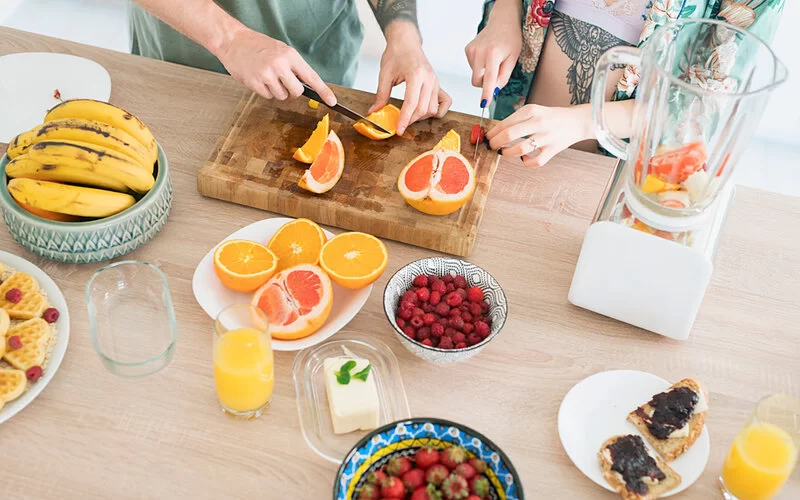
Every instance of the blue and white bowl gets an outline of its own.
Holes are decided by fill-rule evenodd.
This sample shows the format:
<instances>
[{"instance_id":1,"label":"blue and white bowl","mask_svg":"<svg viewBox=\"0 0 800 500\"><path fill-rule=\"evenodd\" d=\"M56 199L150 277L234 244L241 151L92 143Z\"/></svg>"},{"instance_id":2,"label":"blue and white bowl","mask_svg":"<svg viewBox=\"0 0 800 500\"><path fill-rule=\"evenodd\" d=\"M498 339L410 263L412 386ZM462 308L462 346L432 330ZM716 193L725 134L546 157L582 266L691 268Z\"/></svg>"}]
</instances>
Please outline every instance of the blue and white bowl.
<instances>
[{"instance_id":1,"label":"blue and white bowl","mask_svg":"<svg viewBox=\"0 0 800 500\"><path fill-rule=\"evenodd\" d=\"M401 344L411 352L424 360L439 364L447 364L466 360L477 354L500 333L505 323L508 312L507 300L503 290L494 277L478 266L458 259L442 257L432 257L413 262L398 270L389 280L384 290L384 311ZM433 275L441 277L447 274L464 276L469 286L478 286L483 290L485 298L489 305L489 316L492 321L490 335L478 344L460 349L441 349L423 344L406 336L396 322L396 312L403 294L413 286L412 280L420 274Z\"/></svg>"},{"instance_id":2,"label":"blue and white bowl","mask_svg":"<svg viewBox=\"0 0 800 500\"><path fill-rule=\"evenodd\" d=\"M333 500L350 500L356 498L360 488L365 485L369 473L377 470L388 463L391 458L397 456L413 456L418 449L427 446L442 449L452 446L464 446L470 459L476 457L485 461L488 466L486 475L491 485L490 500L524 500L523 488L520 479L510 460L498 446L481 434L465 426L450 421L433 418L412 418L391 423L375 430L360 440L347 455L339 469L333 489Z\"/></svg>"}]
</instances>

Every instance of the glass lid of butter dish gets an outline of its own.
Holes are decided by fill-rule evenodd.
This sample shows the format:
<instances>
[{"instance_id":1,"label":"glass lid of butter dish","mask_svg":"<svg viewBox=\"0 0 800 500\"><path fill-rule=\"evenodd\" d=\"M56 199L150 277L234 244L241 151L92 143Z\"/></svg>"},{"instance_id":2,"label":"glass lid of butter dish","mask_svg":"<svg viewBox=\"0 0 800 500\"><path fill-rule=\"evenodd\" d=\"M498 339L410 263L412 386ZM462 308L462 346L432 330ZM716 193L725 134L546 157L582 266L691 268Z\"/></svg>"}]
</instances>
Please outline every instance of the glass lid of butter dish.
<instances>
[{"instance_id":1,"label":"glass lid of butter dish","mask_svg":"<svg viewBox=\"0 0 800 500\"><path fill-rule=\"evenodd\" d=\"M313 450L323 457L335 463L341 463L354 444L373 429L398 420L410 418L409 407L397 360L388 346L379 340L345 334L345 336L306 349L298 353L293 364L293 373L301 428L306 441Z\"/></svg>"}]
</instances>

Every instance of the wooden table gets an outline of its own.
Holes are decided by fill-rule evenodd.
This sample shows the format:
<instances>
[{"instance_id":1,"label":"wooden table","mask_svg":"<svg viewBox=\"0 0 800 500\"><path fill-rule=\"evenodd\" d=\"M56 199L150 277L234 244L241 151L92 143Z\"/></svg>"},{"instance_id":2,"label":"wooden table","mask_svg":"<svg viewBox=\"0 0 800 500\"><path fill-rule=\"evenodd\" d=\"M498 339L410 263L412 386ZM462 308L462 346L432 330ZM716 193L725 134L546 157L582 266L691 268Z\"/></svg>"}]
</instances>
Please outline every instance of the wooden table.
<instances>
[{"instance_id":1,"label":"wooden table","mask_svg":"<svg viewBox=\"0 0 800 500\"><path fill-rule=\"evenodd\" d=\"M400 347L382 313L381 289L394 270L430 252L389 241L390 265L361 312L345 329L375 336L389 344L399 357L412 414L453 419L485 433L508 453L520 473L529 498L614 498L580 473L566 455L557 436L556 414L564 394L580 379L606 369L641 369L673 381L691 375L705 382L711 391L709 420L713 454L701 480L677 498L718 498L716 479L729 444L760 396L778 391L800 398L800 237L800 199L745 188L739 189L721 242L712 283L689 340L673 341L574 307L567 302L567 293L583 237L613 164L611 159L567 150L543 170L526 170L517 162L503 160L494 183L472 261L490 271L506 289L512 313L501 336L473 360L459 365L440 367L423 362ZM5 230L0 231L0 248L30 258L54 278L66 295L72 318L70 347L57 376L35 402L0 428L0 499L131 498L212 498L329 499L337 467L319 457L305 444L299 426L290 369L294 353L276 354L276 387L271 411L257 422L240 422L226 418L218 411L211 373L211 321L195 302L190 285L194 267L213 245L235 229L271 214L202 197L196 191L196 175L219 136L225 132L243 90L230 77L0 28L0 55L28 51L51 51L86 56L107 67L113 81L112 100L146 121L169 154L176 191L170 222L153 241L127 257L156 263L169 277L180 330L176 356L170 367L149 378L128 381L106 372L91 345L82 288L99 265L64 265L35 257L18 246ZM796 473L781 498L800 497L800 474Z\"/></svg>"}]
</instances>

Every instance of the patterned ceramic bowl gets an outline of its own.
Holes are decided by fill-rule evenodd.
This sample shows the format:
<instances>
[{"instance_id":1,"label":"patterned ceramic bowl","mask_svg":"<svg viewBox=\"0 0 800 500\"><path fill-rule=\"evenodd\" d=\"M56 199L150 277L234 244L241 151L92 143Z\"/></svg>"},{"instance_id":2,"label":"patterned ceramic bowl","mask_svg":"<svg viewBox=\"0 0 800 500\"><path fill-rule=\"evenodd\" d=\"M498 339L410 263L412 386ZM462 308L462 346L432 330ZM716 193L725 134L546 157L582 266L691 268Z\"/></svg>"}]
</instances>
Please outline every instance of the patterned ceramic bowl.
<instances>
[{"instance_id":1,"label":"patterned ceramic bowl","mask_svg":"<svg viewBox=\"0 0 800 500\"><path fill-rule=\"evenodd\" d=\"M454 363L468 359L475 355L497 336L503 327L508 313L506 296L498 283L488 272L475 265L458 259L439 257L432 257L412 262L399 270L389 279L384 292L384 309L386 316L404 347L424 360L439 364ZM469 286L477 286L481 288L489 305L489 316L492 321L490 335L478 344L460 349L441 349L423 344L406 336L396 322L396 312L402 296L412 285L413 278L421 274L443 277L445 274L465 276Z\"/></svg>"},{"instance_id":2,"label":"patterned ceramic bowl","mask_svg":"<svg viewBox=\"0 0 800 500\"><path fill-rule=\"evenodd\" d=\"M488 464L486 475L489 480L491 488L489 500L523 500L524 496L522 485L518 475L508 457L491 441L479 433L465 426L449 421L432 418L414 418L391 423L375 430L360 440L347 455L339 469L333 491L333 500L348 500L357 498L356 492L365 485L367 476L387 463L393 456L413 456L419 448L426 446L442 449L456 445L466 448L469 458L478 457Z\"/></svg>"},{"instance_id":3,"label":"patterned ceramic bowl","mask_svg":"<svg viewBox=\"0 0 800 500\"><path fill-rule=\"evenodd\" d=\"M172 185L167 157L159 144L155 184L151 190L131 208L113 216L93 221L68 223L51 221L37 217L20 208L8 191L5 169L8 159L5 155L0 160L0 204L5 222L11 234L18 243L33 253L57 261L72 263L88 263L109 260L128 253L150 240L160 231L168 219L172 198Z\"/></svg>"}]
</instances>

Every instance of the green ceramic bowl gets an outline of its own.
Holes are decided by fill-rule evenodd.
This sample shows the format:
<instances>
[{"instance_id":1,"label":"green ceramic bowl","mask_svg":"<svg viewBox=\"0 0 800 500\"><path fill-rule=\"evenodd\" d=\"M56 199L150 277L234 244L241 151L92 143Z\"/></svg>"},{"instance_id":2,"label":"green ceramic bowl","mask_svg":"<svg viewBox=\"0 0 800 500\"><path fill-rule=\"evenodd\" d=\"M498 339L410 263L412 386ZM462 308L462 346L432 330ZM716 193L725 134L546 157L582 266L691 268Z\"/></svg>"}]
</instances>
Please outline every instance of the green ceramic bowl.
<instances>
[{"instance_id":1,"label":"green ceramic bowl","mask_svg":"<svg viewBox=\"0 0 800 500\"><path fill-rule=\"evenodd\" d=\"M167 157L159 144L155 184L151 190L132 207L114 216L87 222L55 222L35 216L22 209L11 196L7 188L8 180L5 173L5 166L9 161L6 154L0 160L0 204L3 210L3 218L11 234L18 243L33 253L53 260L70 263L89 263L110 260L130 252L153 238L165 224L169 215L172 198L172 187Z\"/></svg>"}]
</instances>

